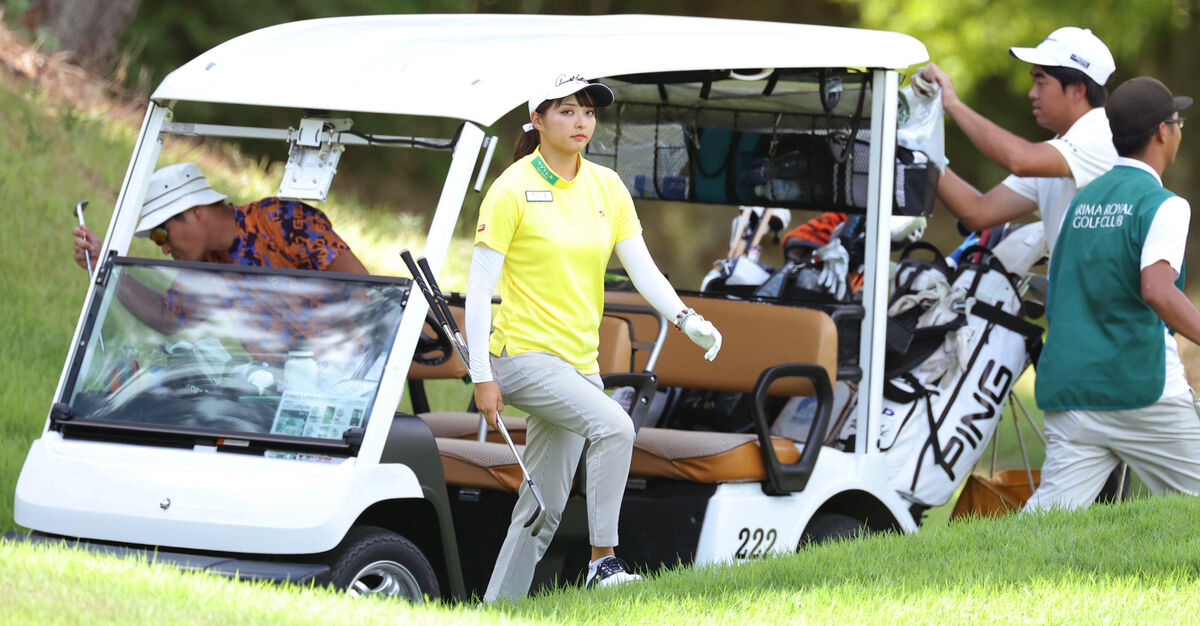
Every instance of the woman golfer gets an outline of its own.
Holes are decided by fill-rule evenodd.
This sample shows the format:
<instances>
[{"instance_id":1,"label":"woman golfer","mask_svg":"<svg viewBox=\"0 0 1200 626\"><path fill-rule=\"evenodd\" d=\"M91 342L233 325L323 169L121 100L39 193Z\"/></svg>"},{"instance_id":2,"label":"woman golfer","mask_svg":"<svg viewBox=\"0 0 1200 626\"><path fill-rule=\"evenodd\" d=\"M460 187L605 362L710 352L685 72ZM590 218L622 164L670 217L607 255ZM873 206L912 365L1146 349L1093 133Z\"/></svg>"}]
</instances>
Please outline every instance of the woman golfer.
<instances>
[{"instance_id":1,"label":"woman golfer","mask_svg":"<svg viewBox=\"0 0 1200 626\"><path fill-rule=\"evenodd\" d=\"M649 255L630 194L615 172L582 159L581 154L596 129L596 109L613 103L614 95L606 85L588 82L580 76L560 76L529 101L530 121L519 143L515 162L492 184L481 206L467 292L466 323L475 401L492 425L506 402L529 413L524 460L544 499L547 520L536 538L523 525L537 507L532 493L523 483L511 523L484 597L486 601L527 595L537 562L543 555L559 523L586 439L586 499L592 550L586 586L605 586L639 579L614 552L620 507L629 469L635 434L629 415L603 391L598 365L599 324L604 304L603 276L614 249L640 294L706 352L710 362L721 348L721 336L712 324L684 305ZM493 324L490 301L499 280L503 302Z\"/></svg>"}]
</instances>

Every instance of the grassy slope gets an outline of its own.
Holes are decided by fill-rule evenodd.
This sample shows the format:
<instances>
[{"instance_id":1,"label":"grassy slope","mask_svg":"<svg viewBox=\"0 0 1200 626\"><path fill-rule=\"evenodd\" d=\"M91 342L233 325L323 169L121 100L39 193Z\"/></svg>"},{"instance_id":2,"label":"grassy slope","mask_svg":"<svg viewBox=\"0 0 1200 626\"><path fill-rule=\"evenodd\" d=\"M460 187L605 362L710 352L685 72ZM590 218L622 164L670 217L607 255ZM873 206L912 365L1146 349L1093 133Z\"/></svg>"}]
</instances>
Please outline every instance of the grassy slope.
<instances>
[{"instance_id":1,"label":"grassy slope","mask_svg":"<svg viewBox=\"0 0 1200 626\"><path fill-rule=\"evenodd\" d=\"M729 567L714 567L667 572L643 583L610 590L570 590L544 595L516 604L475 609L473 605L435 605L413 608L393 603L360 603L328 591L251 585L154 566L28 545L0 545L0 605L11 623L129 623L146 621L210 623L580 623L1053 623L1092 621L1124 623L1173 623L1200 610L1200 543L1192 522L1200 513L1200 500L1190 498L1143 500L1119 507L1102 506L1081 514L1054 514L943 526L917 535L885 535L807 550L794 555Z\"/></svg>"}]
</instances>

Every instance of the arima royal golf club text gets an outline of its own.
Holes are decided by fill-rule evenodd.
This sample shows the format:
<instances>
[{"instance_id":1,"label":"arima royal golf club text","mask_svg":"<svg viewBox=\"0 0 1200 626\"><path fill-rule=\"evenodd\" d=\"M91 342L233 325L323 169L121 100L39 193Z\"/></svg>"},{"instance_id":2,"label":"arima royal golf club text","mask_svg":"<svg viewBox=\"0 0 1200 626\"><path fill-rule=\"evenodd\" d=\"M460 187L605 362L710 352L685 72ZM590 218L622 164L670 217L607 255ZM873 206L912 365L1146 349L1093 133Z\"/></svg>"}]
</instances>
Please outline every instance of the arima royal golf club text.
<instances>
[{"instance_id":1,"label":"arima royal golf club text","mask_svg":"<svg viewBox=\"0 0 1200 626\"><path fill-rule=\"evenodd\" d=\"M1125 216L1132 216L1132 205L1127 203L1112 203L1104 205L1081 204L1075 207L1075 215L1072 222L1073 227L1080 229L1091 229L1114 228L1122 226Z\"/></svg>"}]
</instances>

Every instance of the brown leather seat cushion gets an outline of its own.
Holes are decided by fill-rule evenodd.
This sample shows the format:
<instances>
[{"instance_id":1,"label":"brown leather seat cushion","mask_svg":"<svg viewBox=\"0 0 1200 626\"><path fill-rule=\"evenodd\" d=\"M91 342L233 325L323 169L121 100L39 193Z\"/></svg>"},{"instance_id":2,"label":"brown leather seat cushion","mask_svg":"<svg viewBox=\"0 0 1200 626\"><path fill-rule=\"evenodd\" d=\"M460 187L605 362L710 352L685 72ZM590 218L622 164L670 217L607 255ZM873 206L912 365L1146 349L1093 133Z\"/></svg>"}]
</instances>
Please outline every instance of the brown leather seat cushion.
<instances>
[{"instance_id":1,"label":"brown leather seat cushion","mask_svg":"<svg viewBox=\"0 0 1200 626\"><path fill-rule=\"evenodd\" d=\"M767 477L756 434L720 433L651 428L641 428L636 437L630 475L671 478L710 484L719 483L764 481ZM800 454L794 444L787 439L771 438L775 452L782 464L798 462Z\"/></svg>"},{"instance_id":2,"label":"brown leather seat cushion","mask_svg":"<svg viewBox=\"0 0 1200 626\"><path fill-rule=\"evenodd\" d=\"M601 320L599 331L598 363L601 374L629 372L633 353L632 339L630 335L630 324L625 318L605 316ZM468 372L456 354L452 354L442 364L435 366L422 365L414 362L410 367L409 378L420 380L443 379L462 379ZM465 311L463 307L451 305L450 309L460 328L465 328Z\"/></svg>"},{"instance_id":3,"label":"brown leather seat cushion","mask_svg":"<svg viewBox=\"0 0 1200 626\"><path fill-rule=\"evenodd\" d=\"M639 431L634 447L630 474L636 476L661 477L710 484L734 482L754 482L767 480L756 434L720 433L651 428L644 428ZM437 437L437 443L447 484L516 492L523 479L520 468L506 444L491 441L479 442L474 440L476 426L470 426L463 438ZM799 458L799 451L789 440L778 438L771 438L776 454L782 463L795 463ZM524 420L520 418L506 418L506 426L511 424L510 434L516 439L518 431L524 437ZM470 416L474 414L463 413L450 415ZM523 445L517 445L523 455Z\"/></svg>"},{"instance_id":4,"label":"brown leather seat cushion","mask_svg":"<svg viewBox=\"0 0 1200 626\"><path fill-rule=\"evenodd\" d=\"M473 440L477 440L479 422L480 418L478 413L462 412L431 412L418 415L429 428L435 437ZM515 444L524 444L526 440L526 418L502 416L506 427ZM487 431L487 441L505 443L500 433L489 427Z\"/></svg>"},{"instance_id":5,"label":"brown leather seat cushion","mask_svg":"<svg viewBox=\"0 0 1200 626\"><path fill-rule=\"evenodd\" d=\"M682 301L716 325L724 338L719 356L711 363L703 359L703 350L696 346L682 333L673 329L668 332L664 346L654 369L660 385L745 393L751 392L760 374L769 367L789 363L812 363L825 368L831 384L836 380L837 362L837 327L830 316L819 310L716 298L685 296ZM771 395L792 396L811 396L816 392L806 379L788 378L774 382L770 389ZM654 337L657 327L656 319L648 315L615 313L605 314L625 317L633 323L635 337ZM645 301L638 293L611 291L605 293L606 303L644 305ZM636 351L634 355L635 369L643 368L649 351Z\"/></svg>"},{"instance_id":6,"label":"brown leather seat cushion","mask_svg":"<svg viewBox=\"0 0 1200 626\"><path fill-rule=\"evenodd\" d=\"M522 471L507 444L446 438L438 438L436 441L447 485L455 486L476 487L516 493L523 480ZM523 446L516 447L523 455Z\"/></svg>"}]
</instances>

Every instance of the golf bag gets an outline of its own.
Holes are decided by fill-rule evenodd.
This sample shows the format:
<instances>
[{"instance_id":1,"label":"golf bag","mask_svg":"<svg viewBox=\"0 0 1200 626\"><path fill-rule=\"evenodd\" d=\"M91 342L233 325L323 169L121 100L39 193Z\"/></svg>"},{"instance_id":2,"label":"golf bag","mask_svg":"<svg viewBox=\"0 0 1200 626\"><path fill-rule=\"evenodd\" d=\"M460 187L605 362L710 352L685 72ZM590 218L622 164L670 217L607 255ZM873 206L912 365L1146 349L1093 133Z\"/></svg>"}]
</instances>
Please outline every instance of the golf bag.
<instances>
[{"instance_id":1,"label":"golf bag","mask_svg":"<svg viewBox=\"0 0 1200 626\"><path fill-rule=\"evenodd\" d=\"M1040 349L1042 329L1020 318L1021 304L1014 281L987 247L970 248L954 270L933 246L920 242L906 249L898 265L890 304L885 387L880 441L894 488L905 498L922 506L938 506L947 502L963 479L969 475L992 437L1011 387ZM932 261L910 258L910 252L919 249L933 250L935 257Z\"/></svg>"}]
</instances>

